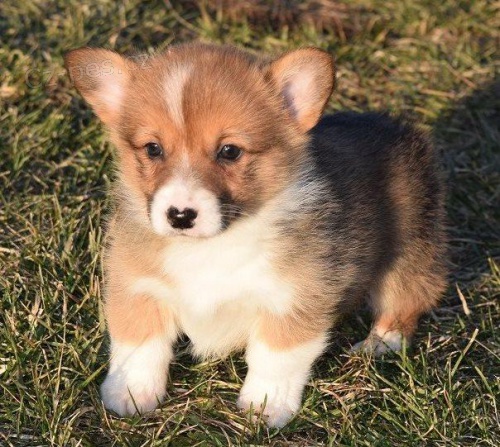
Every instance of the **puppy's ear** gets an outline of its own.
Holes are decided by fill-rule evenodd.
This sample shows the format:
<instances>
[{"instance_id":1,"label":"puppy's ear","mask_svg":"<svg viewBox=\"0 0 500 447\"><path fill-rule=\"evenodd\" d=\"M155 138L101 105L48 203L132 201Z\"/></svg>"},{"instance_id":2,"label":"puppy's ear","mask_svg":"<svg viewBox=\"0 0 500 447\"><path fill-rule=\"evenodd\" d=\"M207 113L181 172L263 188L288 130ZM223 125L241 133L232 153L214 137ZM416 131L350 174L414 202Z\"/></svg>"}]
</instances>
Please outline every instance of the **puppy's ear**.
<instances>
[{"instance_id":1,"label":"puppy's ear","mask_svg":"<svg viewBox=\"0 0 500 447\"><path fill-rule=\"evenodd\" d=\"M271 63L271 74L277 85L284 100L286 106L291 116L298 124L301 131L306 132L312 128L318 121L333 90L335 73L333 59L327 52L314 48L306 48L290 52Z\"/></svg>"},{"instance_id":2,"label":"puppy's ear","mask_svg":"<svg viewBox=\"0 0 500 447\"><path fill-rule=\"evenodd\" d=\"M113 126L117 124L125 90L130 80L133 62L124 58L115 52L103 49L81 48L69 52L65 56L65 66L72 81L79 92L92 107L95 112L106 125Z\"/></svg>"}]
</instances>

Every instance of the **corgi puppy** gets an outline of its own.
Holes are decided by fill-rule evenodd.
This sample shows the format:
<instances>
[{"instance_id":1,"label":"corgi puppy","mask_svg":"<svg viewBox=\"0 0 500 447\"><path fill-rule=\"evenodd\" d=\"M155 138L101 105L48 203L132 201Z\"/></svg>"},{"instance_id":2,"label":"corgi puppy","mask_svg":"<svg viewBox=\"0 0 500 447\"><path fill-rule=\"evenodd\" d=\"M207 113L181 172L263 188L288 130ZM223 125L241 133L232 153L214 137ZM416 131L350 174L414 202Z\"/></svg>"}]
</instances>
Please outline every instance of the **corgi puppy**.
<instances>
[{"instance_id":1,"label":"corgi puppy","mask_svg":"<svg viewBox=\"0 0 500 447\"><path fill-rule=\"evenodd\" d=\"M269 426L282 427L300 409L302 393L314 362L327 347L329 331L347 308L367 296L375 319L370 335L354 348L377 354L398 349L411 338L420 315L435 306L446 285L443 193L434 149L419 132L385 115L344 113L321 117L334 85L334 64L330 54L315 48L294 50L275 59L262 59L233 47L195 43L173 46L140 63L105 49L81 48L68 53L64 62L75 86L105 125L116 148L117 176L114 188L115 208L107 233L108 242L105 254L105 313L111 341L110 369L101 389L104 405L122 416L154 410L165 396L168 369L176 339L182 333L189 337L196 357L222 357L235 350L245 349L248 372L237 403L240 408L261 411Z\"/></svg>"}]
</instances>

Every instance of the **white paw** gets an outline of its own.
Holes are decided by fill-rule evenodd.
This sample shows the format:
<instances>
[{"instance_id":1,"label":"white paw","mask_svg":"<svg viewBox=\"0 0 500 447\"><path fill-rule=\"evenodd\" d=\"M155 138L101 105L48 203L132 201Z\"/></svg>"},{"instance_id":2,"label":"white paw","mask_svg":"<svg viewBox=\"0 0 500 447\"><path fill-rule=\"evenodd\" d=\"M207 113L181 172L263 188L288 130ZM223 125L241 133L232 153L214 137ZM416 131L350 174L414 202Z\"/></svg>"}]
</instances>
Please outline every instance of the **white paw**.
<instances>
[{"instance_id":1,"label":"white paw","mask_svg":"<svg viewBox=\"0 0 500 447\"><path fill-rule=\"evenodd\" d=\"M109 373L101 387L101 398L106 408L114 411L121 416L147 412L156 408L163 399L166 393L166 388L168 365L172 355L170 346L166 346L163 339L153 339L138 346L132 346L112 340L112 349Z\"/></svg>"},{"instance_id":2,"label":"white paw","mask_svg":"<svg viewBox=\"0 0 500 447\"><path fill-rule=\"evenodd\" d=\"M237 404L242 409L247 410L251 408L262 415L268 426L281 428L300 410L303 391L308 379L312 363L319 356L326 346L327 335L322 333L319 337L289 349L272 349L257 338L251 339L247 349L246 358L249 368L248 373L241 391Z\"/></svg>"},{"instance_id":3,"label":"white paw","mask_svg":"<svg viewBox=\"0 0 500 447\"><path fill-rule=\"evenodd\" d=\"M237 405L240 409L247 411L251 409L257 413L261 414L269 427L282 428L300 408L301 404L302 384L299 388L286 380L278 381L255 377L247 377L240 393Z\"/></svg>"},{"instance_id":4,"label":"white paw","mask_svg":"<svg viewBox=\"0 0 500 447\"><path fill-rule=\"evenodd\" d=\"M402 350L404 339L402 334L398 331L387 331L381 336L376 333L371 332L368 337L364 340L355 344L351 349L351 352L362 352L373 355L378 356L382 355L388 352L398 352Z\"/></svg>"},{"instance_id":5,"label":"white paw","mask_svg":"<svg viewBox=\"0 0 500 447\"><path fill-rule=\"evenodd\" d=\"M145 377L144 383L127 383L126 378L116 373L110 373L101 386L101 397L105 407L110 410L112 410L121 416L126 416L138 413L142 414L146 412L154 410L162 401L166 392L166 382L161 383L150 381Z\"/></svg>"}]
</instances>

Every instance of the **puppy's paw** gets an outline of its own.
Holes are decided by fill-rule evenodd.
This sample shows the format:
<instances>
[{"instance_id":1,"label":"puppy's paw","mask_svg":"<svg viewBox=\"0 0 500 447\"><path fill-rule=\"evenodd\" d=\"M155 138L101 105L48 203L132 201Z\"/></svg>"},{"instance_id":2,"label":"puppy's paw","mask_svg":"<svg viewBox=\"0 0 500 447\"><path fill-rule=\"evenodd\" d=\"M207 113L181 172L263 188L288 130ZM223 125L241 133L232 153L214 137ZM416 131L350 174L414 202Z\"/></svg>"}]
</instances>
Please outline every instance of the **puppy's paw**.
<instances>
[{"instance_id":1,"label":"puppy's paw","mask_svg":"<svg viewBox=\"0 0 500 447\"><path fill-rule=\"evenodd\" d=\"M109 373L101 387L101 398L106 408L114 411L121 416L147 412L156 408L165 396L169 361L172 357L171 347L165 343L164 338L155 338L139 345L131 345L112 340L112 348Z\"/></svg>"},{"instance_id":2,"label":"puppy's paw","mask_svg":"<svg viewBox=\"0 0 500 447\"><path fill-rule=\"evenodd\" d=\"M238 408L247 411L252 408L255 413L261 414L266 423L270 427L281 428L287 424L294 414L300 409L301 401L301 392L297 393L296 387L284 378L283 381L273 381L262 379L255 377L247 377L244 384L237 402Z\"/></svg>"},{"instance_id":3,"label":"puppy's paw","mask_svg":"<svg viewBox=\"0 0 500 447\"><path fill-rule=\"evenodd\" d=\"M138 413L142 414L155 409L162 401L166 393L166 383L163 381L148 380L151 378L144 377L144 382L133 381L135 382L128 382L125 377L113 373L108 375L101 387L101 397L105 407L115 412L120 416L128 416Z\"/></svg>"},{"instance_id":4,"label":"puppy's paw","mask_svg":"<svg viewBox=\"0 0 500 447\"><path fill-rule=\"evenodd\" d=\"M364 340L355 344L351 349L351 352L363 352L370 355L380 356L388 352L400 352L405 341L401 332L395 330L393 331L387 331L381 336L373 332Z\"/></svg>"}]
</instances>

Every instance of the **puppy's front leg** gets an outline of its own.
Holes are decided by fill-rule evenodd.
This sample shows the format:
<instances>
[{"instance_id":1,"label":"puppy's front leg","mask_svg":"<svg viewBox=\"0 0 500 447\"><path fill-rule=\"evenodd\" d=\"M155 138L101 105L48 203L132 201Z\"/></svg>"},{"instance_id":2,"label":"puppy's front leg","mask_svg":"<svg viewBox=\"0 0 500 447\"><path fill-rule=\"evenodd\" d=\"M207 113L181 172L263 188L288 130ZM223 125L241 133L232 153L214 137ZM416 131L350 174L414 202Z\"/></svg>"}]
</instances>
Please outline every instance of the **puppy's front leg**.
<instances>
[{"instance_id":1,"label":"puppy's front leg","mask_svg":"<svg viewBox=\"0 0 500 447\"><path fill-rule=\"evenodd\" d=\"M111 341L111 355L109 372L101 388L101 396L106 408L113 410L121 416L150 411L157 407L164 397L166 392L166 384L169 364L173 356L172 351L172 345L176 335L173 318L168 309L154 298L146 295L124 296L120 294L112 294L106 299L105 310Z\"/></svg>"},{"instance_id":2,"label":"puppy's front leg","mask_svg":"<svg viewBox=\"0 0 500 447\"><path fill-rule=\"evenodd\" d=\"M247 348L246 357L248 365L248 373L238 399L239 408L247 410L253 407L256 412L261 412L266 420L267 424L272 427L283 427L300 408L304 386L307 382L313 362L323 351L326 345L327 338L326 331L316 332L318 328L303 328L294 326L295 318L284 318L279 320L275 319L264 319L261 323L259 331L251 337Z\"/></svg>"}]
</instances>

